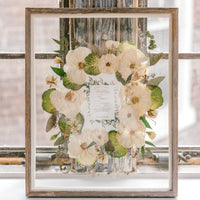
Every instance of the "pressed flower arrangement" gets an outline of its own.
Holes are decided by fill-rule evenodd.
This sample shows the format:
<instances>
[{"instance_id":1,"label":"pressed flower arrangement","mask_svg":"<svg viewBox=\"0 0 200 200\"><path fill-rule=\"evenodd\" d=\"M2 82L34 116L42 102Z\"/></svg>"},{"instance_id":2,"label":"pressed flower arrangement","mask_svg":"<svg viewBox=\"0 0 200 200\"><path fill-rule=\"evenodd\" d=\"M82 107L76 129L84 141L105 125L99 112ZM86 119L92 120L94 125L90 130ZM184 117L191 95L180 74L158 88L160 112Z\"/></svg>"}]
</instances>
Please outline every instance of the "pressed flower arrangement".
<instances>
[{"instance_id":1,"label":"pressed flower arrangement","mask_svg":"<svg viewBox=\"0 0 200 200\"><path fill-rule=\"evenodd\" d=\"M61 158L63 152L66 152L72 163L75 162L82 166L90 167L100 164L107 165L112 158L118 159L124 158L129 154L132 158L132 151L139 152L144 160L145 151L152 156L154 156L148 146L155 146L152 142L146 140L148 137L151 141L156 137L156 133L152 129L148 121L150 119L156 118L158 114L157 110L163 103L162 91L159 84L165 77L155 77L155 74L149 74L149 68L160 60L162 53L155 56L147 52L143 52L138 49L136 45L128 41L117 42L119 41L106 40L100 48L93 45L75 46L69 52L61 51L56 52L65 54L66 58L66 64L60 57L56 57L54 62L58 67L51 67L58 77L50 75L46 77L46 83L50 88L43 93L42 98L42 106L43 110L51 114L46 127L47 132L56 127L59 128L59 132L51 136L51 140L55 140L54 145L59 147L56 156L58 163ZM98 128L93 128L93 124L96 119L90 121L91 123L89 127L85 126L85 117L81 110L88 98L90 91L90 85L103 85L110 86L112 82L105 82L100 75L107 74L111 76L115 76L117 81L121 84L120 89L117 95L120 100L120 104L119 109L115 112L114 119L110 120L105 119L101 121L103 125ZM154 37L148 31L146 36L150 38L149 50L156 48ZM54 39L57 44L69 47L67 39L64 37L64 43ZM110 126L114 127L111 130ZM100 122L100 120L95 121Z\"/></svg>"}]
</instances>

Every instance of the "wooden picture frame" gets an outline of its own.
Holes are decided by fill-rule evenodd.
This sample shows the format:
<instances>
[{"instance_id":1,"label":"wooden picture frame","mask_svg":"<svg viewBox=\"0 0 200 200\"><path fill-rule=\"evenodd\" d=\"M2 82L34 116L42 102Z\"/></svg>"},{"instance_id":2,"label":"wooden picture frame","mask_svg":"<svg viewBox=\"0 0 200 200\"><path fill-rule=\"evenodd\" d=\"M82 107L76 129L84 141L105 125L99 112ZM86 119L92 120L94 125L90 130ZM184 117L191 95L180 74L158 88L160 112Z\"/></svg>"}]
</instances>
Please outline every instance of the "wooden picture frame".
<instances>
[{"instance_id":1,"label":"wooden picture frame","mask_svg":"<svg viewBox=\"0 0 200 200\"><path fill-rule=\"evenodd\" d=\"M106 197L173 197L177 195L177 181L178 159L178 124L178 57L178 8L109 8L99 9L95 8L87 9L52 8L26 8L26 53L25 57L26 69L26 125L26 195L30 197ZM63 189L63 188L50 189L40 188L36 188L34 184L36 163L35 158L36 154L35 141L35 98L35 82L34 78L35 72L33 66L35 55L33 49L34 32L33 25L34 18L39 17L49 17L51 16L61 18L96 18L94 17L103 18L123 18L139 17L143 18L154 17L165 17L169 18L169 94L169 187L162 190L154 190L150 189L140 190L128 189L123 191L117 190L106 190L102 189L88 191L80 188L73 191Z\"/></svg>"}]
</instances>

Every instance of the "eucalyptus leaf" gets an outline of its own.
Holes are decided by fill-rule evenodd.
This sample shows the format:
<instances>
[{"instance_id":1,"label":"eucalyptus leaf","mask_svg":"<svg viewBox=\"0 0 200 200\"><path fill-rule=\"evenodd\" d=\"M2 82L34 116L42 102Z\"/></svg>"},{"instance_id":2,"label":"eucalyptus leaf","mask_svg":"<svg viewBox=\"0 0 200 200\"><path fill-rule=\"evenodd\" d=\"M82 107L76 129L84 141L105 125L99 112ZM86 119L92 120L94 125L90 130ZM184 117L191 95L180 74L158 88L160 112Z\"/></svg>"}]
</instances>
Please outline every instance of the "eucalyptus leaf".
<instances>
[{"instance_id":1,"label":"eucalyptus leaf","mask_svg":"<svg viewBox=\"0 0 200 200\"><path fill-rule=\"evenodd\" d=\"M56 139L57 137L60 133L59 131L59 133L52 135L50 139L51 141Z\"/></svg>"},{"instance_id":2,"label":"eucalyptus leaf","mask_svg":"<svg viewBox=\"0 0 200 200\"><path fill-rule=\"evenodd\" d=\"M57 118L53 113L48 120L46 126L46 132L48 132L54 127L55 127L57 119Z\"/></svg>"},{"instance_id":3,"label":"eucalyptus leaf","mask_svg":"<svg viewBox=\"0 0 200 200\"><path fill-rule=\"evenodd\" d=\"M141 148L141 154L144 161L145 150L143 145Z\"/></svg>"},{"instance_id":4,"label":"eucalyptus leaf","mask_svg":"<svg viewBox=\"0 0 200 200\"><path fill-rule=\"evenodd\" d=\"M159 76L161 77L157 77L148 81L146 85L158 86L160 83L161 82L163 81L165 77L163 76Z\"/></svg>"},{"instance_id":5,"label":"eucalyptus leaf","mask_svg":"<svg viewBox=\"0 0 200 200\"><path fill-rule=\"evenodd\" d=\"M54 50L54 52L61 54L66 54L68 52L64 50Z\"/></svg>"},{"instance_id":6,"label":"eucalyptus leaf","mask_svg":"<svg viewBox=\"0 0 200 200\"><path fill-rule=\"evenodd\" d=\"M65 46L68 47L69 45L68 39L64 36L63 37L65 44Z\"/></svg>"},{"instance_id":7,"label":"eucalyptus leaf","mask_svg":"<svg viewBox=\"0 0 200 200\"><path fill-rule=\"evenodd\" d=\"M155 147L156 146L152 143L148 141L145 141L145 145L146 143L147 145Z\"/></svg>"},{"instance_id":8,"label":"eucalyptus leaf","mask_svg":"<svg viewBox=\"0 0 200 200\"><path fill-rule=\"evenodd\" d=\"M59 139L58 137L54 144L54 146L62 145L65 141L64 136L60 136Z\"/></svg>"},{"instance_id":9,"label":"eucalyptus leaf","mask_svg":"<svg viewBox=\"0 0 200 200\"><path fill-rule=\"evenodd\" d=\"M52 92L56 89L54 88L50 89L49 89L42 94L42 101L43 99L42 104L42 106L43 110L44 110L49 113L53 113L57 110L56 109L51 103L50 98L51 91Z\"/></svg>"},{"instance_id":10,"label":"eucalyptus leaf","mask_svg":"<svg viewBox=\"0 0 200 200\"><path fill-rule=\"evenodd\" d=\"M58 44L58 45L65 46L65 44L60 41L53 38L52 38L54 42Z\"/></svg>"},{"instance_id":11,"label":"eucalyptus leaf","mask_svg":"<svg viewBox=\"0 0 200 200\"><path fill-rule=\"evenodd\" d=\"M144 117L140 116L140 120L142 120L142 121L146 127L152 129L150 125L146 119Z\"/></svg>"},{"instance_id":12,"label":"eucalyptus leaf","mask_svg":"<svg viewBox=\"0 0 200 200\"><path fill-rule=\"evenodd\" d=\"M147 152L152 158L153 160L154 158L154 156L152 152L149 148L145 148L145 149Z\"/></svg>"},{"instance_id":13,"label":"eucalyptus leaf","mask_svg":"<svg viewBox=\"0 0 200 200\"><path fill-rule=\"evenodd\" d=\"M96 142L92 141L94 142L92 142L86 147L89 148L96 144Z\"/></svg>"},{"instance_id":14,"label":"eucalyptus leaf","mask_svg":"<svg viewBox=\"0 0 200 200\"><path fill-rule=\"evenodd\" d=\"M160 53L155 55L150 56L150 66L154 65L162 58L163 54L164 53Z\"/></svg>"},{"instance_id":15,"label":"eucalyptus leaf","mask_svg":"<svg viewBox=\"0 0 200 200\"><path fill-rule=\"evenodd\" d=\"M127 84L131 79L133 74L130 74L127 79L126 82Z\"/></svg>"},{"instance_id":16,"label":"eucalyptus leaf","mask_svg":"<svg viewBox=\"0 0 200 200\"><path fill-rule=\"evenodd\" d=\"M80 133L82 129L84 124L84 116L80 113L79 112L76 116L76 119L77 125L80 125L79 131Z\"/></svg>"},{"instance_id":17,"label":"eucalyptus leaf","mask_svg":"<svg viewBox=\"0 0 200 200\"><path fill-rule=\"evenodd\" d=\"M71 82L69 78L68 78L66 74L65 73L63 80L63 84L66 88L74 90L79 90L82 86L83 88L84 84L83 85L79 85Z\"/></svg>"},{"instance_id":18,"label":"eucalyptus leaf","mask_svg":"<svg viewBox=\"0 0 200 200\"><path fill-rule=\"evenodd\" d=\"M58 75L62 77L64 77L65 73L63 69L59 68L56 68L51 66L51 69Z\"/></svg>"},{"instance_id":19,"label":"eucalyptus leaf","mask_svg":"<svg viewBox=\"0 0 200 200\"><path fill-rule=\"evenodd\" d=\"M126 85L126 81L122 78L121 72L120 74L118 71L114 74L116 75L116 79L120 82L123 84L121 85Z\"/></svg>"}]
</instances>

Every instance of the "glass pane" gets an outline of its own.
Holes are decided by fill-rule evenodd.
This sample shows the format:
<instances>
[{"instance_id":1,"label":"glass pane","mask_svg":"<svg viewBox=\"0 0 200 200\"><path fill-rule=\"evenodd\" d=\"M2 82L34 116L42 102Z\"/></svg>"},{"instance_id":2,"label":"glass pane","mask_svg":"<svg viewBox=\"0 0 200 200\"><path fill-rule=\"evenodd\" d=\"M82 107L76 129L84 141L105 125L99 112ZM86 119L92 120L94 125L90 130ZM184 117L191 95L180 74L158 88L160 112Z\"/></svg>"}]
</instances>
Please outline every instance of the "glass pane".
<instances>
[{"instance_id":1,"label":"glass pane","mask_svg":"<svg viewBox=\"0 0 200 200\"><path fill-rule=\"evenodd\" d=\"M148 7L178 7L179 9L179 52L183 53L190 52L200 52L200 22L199 17L200 1L196 0L189 0L191 1L185 0L148 0ZM155 27L155 33L159 35L163 30L164 32L165 28L162 23L160 26ZM165 34L164 36L163 34L163 38L160 38L160 41L164 41L166 38Z\"/></svg>"},{"instance_id":2,"label":"glass pane","mask_svg":"<svg viewBox=\"0 0 200 200\"><path fill-rule=\"evenodd\" d=\"M25 97L24 93L25 89L25 77L24 64L24 60L0 60L0 103L0 145L3 146L24 146L25 142L25 104Z\"/></svg>"},{"instance_id":3,"label":"glass pane","mask_svg":"<svg viewBox=\"0 0 200 200\"><path fill-rule=\"evenodd\" d=\"M57 0L9 0L5 1L1 1L0 4L0 34L1 38L0 43L0 52L24 52L25 50L25 8L28 7L59 7L59 1ZM39 24L39 28L43 29L42 30L40 37L44 37L47 32L51 27L53 30L55 25L56 27L56 23L52 23L48 22L50 23L43 23ZM51 46L50 42L49 44L45 44L45 49L43 48L42 50L49 52L49 49ZM44 47L43 43L40 44Z\"/></svg>"},{"instance_id":4,"label":"glass pane","mask_svg":"<svg viewBox=\"0 0 200 200\"><path fill-rule=\"evenodd\" d=\"M200 122L199 124L200 118L200 106L199 102L200 96L200 67L199 60L179 60L179 145L200 145Z\"/></svg>"},{"instance_id":5,"label":"glass pane","mask_svg":"<svg viewBox=\"0 0 200 200\"><path fill-rule=\"evenodd\" d=\"M169 168L167 159L165 160L164 167L160 165L154 165L149 168L143 164L141 149L139 150L137 160L132 153L143 146L136 146L137 140L132 139L129 145L130 139L139 129L142 136L142 145L145 145L145 140L153 143L157 146L164 145L168 146L169 141L169 61L163 59L153 66L149 67L145 71L143 75L136 74L135 80L125 86L124 85L136 64L137 58L139 63L143 61L149 65L148 53L144 50L146 47L145 35L139 27L139 40L141 44L141 49L137 51L133 41L135 36L134 33L135 18L118 19L96 18L95 19L79 18L73 19L71 18L70 47L75 50L63 54L62 58L66 58L68 64L65 65L56 63L54 59L44 60L34 60L35 78L36 94L36 131L31 133L36 137L36 143L34 147L41 146L47 146L54 147L56 152L51 154L51 160L49 169L52 176L59 177L65 176L68 178L61 180L58 177L58 182L53 182L49 181L45 186L51 188L62 185L68 186L69 181L75 183L70 185L73 190L77 185L86 189L101 189L103 184L109 189L120 187L127 182L129 189L148 188L156 189L154 187L168 188L169 182L168 176ZM162 37L168 37L168 31L167 27L169 24L167 20L161 18L157 20L150 19L147 27L152 33L156 24L162 24L166 25L166 30L159 35L155 35L155 39L159 48L157 52L168 51L169 39L162 41L157 38ZM159 173L165 174L161 185L159 180L155 179L151 185L149 181L141 181L138 185L138 179L135 175L147 176L159 169ZM87 155L81 157L70 153L72 145L76 150L80 148L89 152L91 147L96 153L93 160L93 154L90 154L92 158L87 159ZM41 39L36 36L34 42L35 45L33 51L37 53L39 44L45 40L51 42L52 34L55 30L51 29L46 36L46 38ZM159 88L155 86L148 87L145 82L158 76L165 76L164 80L159 84ZM122 182L112 185L107 174L114 173ZM64 73L61 78L53 72L50 66L58 68L64 67ZM45 180L36 178L36 186L41 187ZM44 173L44 169L36 165L36 174ZM107 40L115 40L116 47L112 45L109 47ZM140 87L136 96L128 92ZM95 133L100 134L98 139L103 140L101 145L96 140ZM101 155L106 157L105 163L101 163L99 159ZM147 97L142 94L143 87L147 90ZM37 28L37 24L43 19L36 19L34 26ZM146 152L145 159L151 160L151 156ZM40 35L41 29L36 29L35 34ZM121 43L118 50L119 43L127 39L131 43L125 42ZM156 94L151 93L155 88L159 89ZM156 138L154 141L151 136L155 134L156 131ZM110 59L109 56L113 58L112 62L103 59ZM76 144L71 145L73 137ZM57 73L63 73L63 71L57 69ZM119 26L121 29L121 33L117 32ZM122 75L119 79L118 69ZM156 101L150 97L155 95ZM113 64L116 67L112 68L108 68ZM93 51L99 54L89 54ZM155 114L158 110L158 115L155 119ZM104 176L89 176L99 174ZM134 105L141 101L141 105ZM126 172L130 172L130 176L127 176ZM59 30L59 25L54 27ZM84 140L89 135L87 142ZM120 140L120 134L124 135ZM123 138L128 134L124 142ZM87 184L85 180L83 177L87 178ZM155 113L150 116L153 110ZM145 123L149 128L145 128ZM132 124L137 124L133 128ZM147 149L151 146L146 145ZM88 42L92 42L93 46ZM83 174L82 178L79 174ZM135 59L131 60L136 55ZM136 172L133 171L137 168Z\"/></svg>"}]
</instances>

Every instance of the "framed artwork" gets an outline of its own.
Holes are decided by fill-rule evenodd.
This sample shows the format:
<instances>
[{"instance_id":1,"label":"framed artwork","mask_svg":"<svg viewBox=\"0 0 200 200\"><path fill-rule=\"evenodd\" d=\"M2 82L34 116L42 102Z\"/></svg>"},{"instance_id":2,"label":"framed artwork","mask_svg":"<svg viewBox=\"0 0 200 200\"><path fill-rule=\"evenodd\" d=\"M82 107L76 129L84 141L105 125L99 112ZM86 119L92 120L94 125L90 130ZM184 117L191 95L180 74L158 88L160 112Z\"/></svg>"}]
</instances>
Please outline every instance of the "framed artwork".
<instances>
[{"instance_id":1,"label":"framed artwork","mask_svg":"<svg viewBox=\"0 0 200 200\"><path fill-rule=\"evenodd\" d=\"M50 8L26 8L26 195L32 197L142 197L173 197L177 195L177 132L178 64L178 8L123 8L101 9L92 8L88 9ZM50 166L47 170L38 168L37 163L38 157L37 148L48 136L47 145L52 148ZM161 166L154 166L155 155L152 151L159 147L159 137L165 132L168 150L165 169ZM58 49L50 50L49 57L36 62L35 57L38 51L37 44L52 41ZM153 32L154 28L159 27L159 20L164 24L166 31L166 41L162 41L165 49L160 49ZM45 36L38 39L39 33L38 25L42 20L51 27ZM59 26L51 26L51 20L55 20ZM52 39L52 32L57 33L58 37ZM146 160L151 161L152 166L145 165ZM143 27L139 22L143 21ZM165 56L165 61L161 60Z\"/></svg>"}]
</instances>

